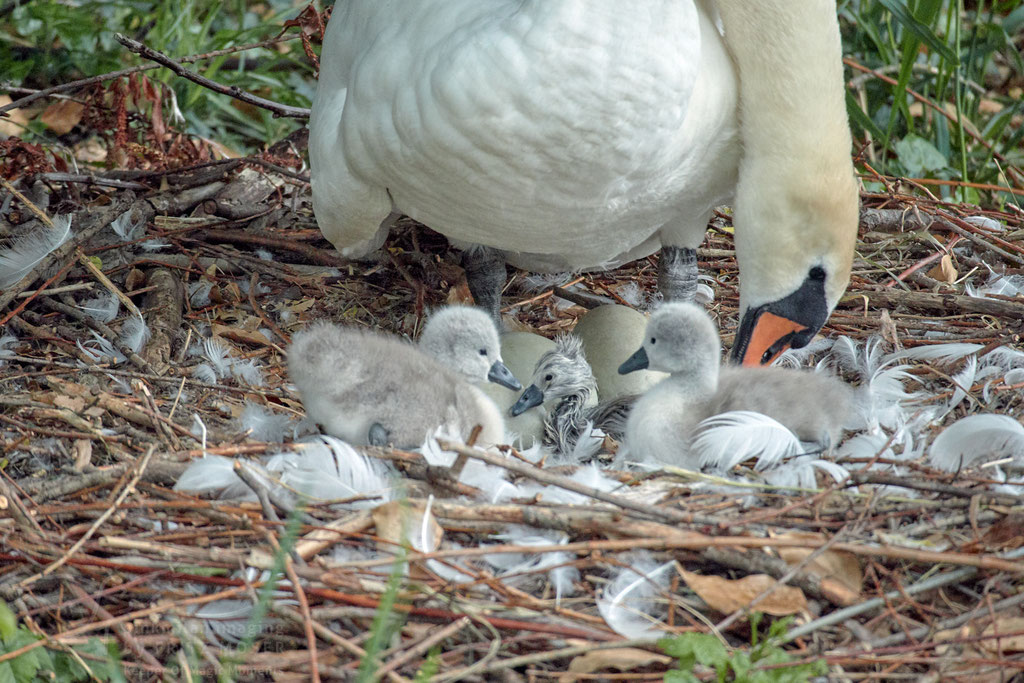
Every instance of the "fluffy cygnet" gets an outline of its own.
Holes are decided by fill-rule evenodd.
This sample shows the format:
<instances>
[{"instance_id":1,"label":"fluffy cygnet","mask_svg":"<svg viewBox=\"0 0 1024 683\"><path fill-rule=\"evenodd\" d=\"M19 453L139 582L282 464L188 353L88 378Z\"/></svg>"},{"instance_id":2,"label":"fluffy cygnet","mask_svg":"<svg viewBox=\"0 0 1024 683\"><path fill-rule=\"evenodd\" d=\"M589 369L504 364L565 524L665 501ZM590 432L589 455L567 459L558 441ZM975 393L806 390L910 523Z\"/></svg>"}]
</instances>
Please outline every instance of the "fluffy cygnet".
<instances>
[{"instance_id":1,"label":"fluffy cygnet","mask_svg":"<svg viewBox=\"0 0 1024 683\"><path fill-rule=\"evenodd\" d=\"M628 418L625 438L630 454L640 458L649 457L694 469L699 466L689 454L689 443L694 430L703 419L728 411L745 410L764 414L783 424L803 441L816 442L827 448L836 442L853 408L853 393L849 386L834 377L794 369L720 366L720 341L716 327L702 307L688 303L669 303L661 306L651 317L642 346L619 370L624 373L648 367L670 373L669 377L652 388L637 401Z\"/></svg>"},{"instance_id":2,"label":"fluffy cygnet","mask_svg":"<svg viewBox=\"0 0 1024 683\"><path fill-rule=\"evenodd\" d=\"M518 394L489 382L479 388L496 404L500 412L506 416L505 425L514 446L521 449L527 449L542 442L544 435L544 409L537 407L523 412L513 417L508 412L518 398ZM501 335L501 350L503 361L512 373L517 377L527 377L531 375L539 360L544 354L555 349L555 342L538 334L522 331L511 331ZM554 408L554 401L549 401L549 408Z\"/></svg>"},{"instance_id":3,"label":"fluffy cygnet","mask_svg":"<svg viewBox=\"0 0 1024 683\"><path fill-rule=\"evenodd\" d=\"M640 395L666 377L664 373L647 370L638 371L624 375L618 374L618 368L642 343L648 318L642 313L627 306L614 304L598 306L580 317L572 332L582 341L583 349L597 383L598 394L602 402L610 401L619 397Z\"/></svg>"},{"instance_id":4,"label":"fluffy cygnet","mask_svg":"<svg viewBox=\"0 0 1024 683\"><path fill-rule=\"evenodd\" d=\"M434 314L425 327L418 347L395 337L370 331L324 323L316 324L296 334L288 353L289 375L298 388L308 415L323 427L325 432L355 445L391 443L406 448L417 447L440 426L467 439L475 425L483 426L477 444L486 446L498 443L504 438L504 421L495 404L474 385L489 380L515 390L522 387L502 362L496 328L487 313L472 307L448 307Z\"/></svg>"},{"instance_id":5,"label":"fluffy cygnet","mask_svg":"<svg viewBox=\"0 0 1024 683\"><path fill-rule=\"evenodd\" d=\"M572 453L583 431L589 426L600 429L618 439L624 428L625 414L634 397L619 397L611 402L598 402L598 385L579 338L571 334L558 336L554 349L541 356L533 373L532 382L508 412L514 416L542 403L555 402L544 418L544 443L560 453Z\"/></svg>"}]
</instances>

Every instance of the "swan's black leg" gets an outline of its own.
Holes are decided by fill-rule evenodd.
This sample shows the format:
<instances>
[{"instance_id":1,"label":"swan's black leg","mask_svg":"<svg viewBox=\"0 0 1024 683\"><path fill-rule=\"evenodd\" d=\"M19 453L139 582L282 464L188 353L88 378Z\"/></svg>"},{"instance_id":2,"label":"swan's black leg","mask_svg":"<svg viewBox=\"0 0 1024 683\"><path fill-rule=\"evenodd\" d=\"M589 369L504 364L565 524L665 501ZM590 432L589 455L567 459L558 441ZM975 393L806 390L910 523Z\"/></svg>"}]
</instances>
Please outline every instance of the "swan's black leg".
<instances>
[{"instance_id":1,"label":"swan's black leg","mask_svg":"<svg viewBox=\"0 0 1024 683\"><path fill-rule=\"evenodd\" d=\"M500 306L501 294L507 278L504 258L500 251L489 247L475 246L463 251L461 261L466 274L469 289L477 305L489 313L500 327Z\"/></svg>"},{"instance_id":2,"label":"swan's black leg","mask_svg":"<svg viewBox=\"0 0 1024 683\"><path fill-rule=\"evenodd\" d=\"M697 253L695 249L672 246L663 246L660 251L658 285L664 301L683 302L689 302L694 300L696 293L698 281Z\"/></svg>"},{"instance_id":3,"label":"swan's black leg","mask_svg":"<svg viewBox=\"0 0 1024 683\"><path fill-rule=\"evenodd\" d=\"M386 447L389 442L389 431L379 423L375 423L370 426L368 433L368 441L371 446Z\"/></svg>"}]
</instances>

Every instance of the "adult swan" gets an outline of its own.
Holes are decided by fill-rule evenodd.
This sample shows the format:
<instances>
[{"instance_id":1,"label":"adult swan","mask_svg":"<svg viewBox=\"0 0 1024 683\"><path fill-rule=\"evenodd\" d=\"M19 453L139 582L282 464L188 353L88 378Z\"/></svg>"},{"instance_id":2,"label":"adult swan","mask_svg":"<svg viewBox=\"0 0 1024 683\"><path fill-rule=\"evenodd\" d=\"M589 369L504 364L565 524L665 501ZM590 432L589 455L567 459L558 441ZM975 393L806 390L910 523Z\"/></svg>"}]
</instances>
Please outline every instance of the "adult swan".
<instances>
[{"instance_id":1,"label":"adult swan","mask_svg":"<svg viewBox=\"0 0 1024 683\"><path fill-rule=\"evenodd\" d=\"M696 252L714 206L733 201L742 316L732 355L745 364L765 363L787 347L803 347L822 326L848 283L857 226L858 195L850 157L851 139L846 115L839 32L833 0L339 0L324 38L319 85L310 120L310 154L314 210L322 232L344 256L359 257L381 246L394 217L403 213L440 232L461 247L476 301L496 315L506 262L536 272L610 267L661 250L658 285L667 299L689 299L696 286Z\"/></svg>"}]
</instances>

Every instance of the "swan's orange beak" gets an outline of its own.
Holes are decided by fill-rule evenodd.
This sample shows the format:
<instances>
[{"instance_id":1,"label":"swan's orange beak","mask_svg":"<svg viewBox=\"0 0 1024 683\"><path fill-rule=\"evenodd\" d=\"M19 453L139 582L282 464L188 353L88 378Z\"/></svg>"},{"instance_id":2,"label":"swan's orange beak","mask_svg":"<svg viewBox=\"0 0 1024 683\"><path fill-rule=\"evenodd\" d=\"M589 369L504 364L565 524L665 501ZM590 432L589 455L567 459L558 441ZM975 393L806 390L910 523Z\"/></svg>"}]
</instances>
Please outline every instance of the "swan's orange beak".
<instances>
[{"instance_id":1,"label":"swan's orange beak","mask_svg":"<svg viewBox=\"0 0 1024 683\"><path fill-rule=\"evenodd\" d=\"M765 311L758 315L744 347L741 356L736 359L744 366L755 366L770 363L784 351L791 347L793 338L796 334L807 330L806 326L779 315Z\"/></svg>"}]
</instances>

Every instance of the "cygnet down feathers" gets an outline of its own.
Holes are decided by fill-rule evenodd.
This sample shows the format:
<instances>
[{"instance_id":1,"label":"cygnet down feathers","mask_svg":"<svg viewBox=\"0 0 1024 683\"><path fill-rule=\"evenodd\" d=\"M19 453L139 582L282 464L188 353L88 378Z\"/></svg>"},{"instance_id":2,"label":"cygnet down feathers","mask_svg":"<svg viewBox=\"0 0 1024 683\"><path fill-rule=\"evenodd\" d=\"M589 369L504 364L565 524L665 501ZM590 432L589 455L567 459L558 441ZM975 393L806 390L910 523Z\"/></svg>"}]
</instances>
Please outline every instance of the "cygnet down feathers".
<instances>
[{"instance_id":1,"label":"cygnet down feathers","mask_svg":"<svg viewBox=\"0 0 1024 683\"><path fill-rule=\"evenodd\" d=\"M325 323L316 324L296 334L288 353L289 374L299 391L309 417L321 425L325 432L356 445L386 442L405 448L417 447L440 426L467 439L475 425L483 427L477 443L484 446L500 443L504 436L504 421L495 404L473 385L489 380L515 390L522 387L501 361L498 333L490 316L477 308L454 306L442 309L428 320L418 346L395 337L371 331Z\"/></svg>"},{"instance_id":2,"label":"cygnet down feathers","mask_svg":"<svg viewBox=\"0 0 1024 683\"><path fill-rule=\"evenodd\" d=\"M554 405L547 413L544 419L545 442L561 454L572 453L580 437L591 428L600 429L616 438L623 432L626 414L636 396L618 396L611 401L598 403L598 384L584 351L581 339L574 334L563 334L556 339L555 348L541 356L533 372L531 383L509 410L509 414L514 417L535 406L555 400Z\"/></svg>"},{"instance_id":3,"label":"cygnet down feathers","mask_svg":"<svg viewBox=\"0 0 1024 683\"><path fill-rule=\"evenodd\" d=\"M816 442L827 448L836 443L853 409L853 393L848 385L836 378L812 372L783 368L720 367L720 340L714 323L701 306L688 303L669 303L661 306L651 317L642 347L619 368L622 373L644 368L669 372L670 376L646 392L635 404L628 418L625 441L631 455L636 458L652 458L694 469L698 466L688 454L690 440L697 425L706 418L730 411L747 410L767 415L787 427L803 441Z\"/></svg>"}]
</instances>

